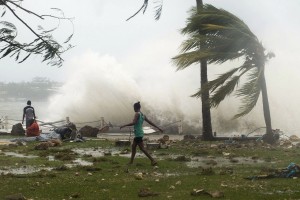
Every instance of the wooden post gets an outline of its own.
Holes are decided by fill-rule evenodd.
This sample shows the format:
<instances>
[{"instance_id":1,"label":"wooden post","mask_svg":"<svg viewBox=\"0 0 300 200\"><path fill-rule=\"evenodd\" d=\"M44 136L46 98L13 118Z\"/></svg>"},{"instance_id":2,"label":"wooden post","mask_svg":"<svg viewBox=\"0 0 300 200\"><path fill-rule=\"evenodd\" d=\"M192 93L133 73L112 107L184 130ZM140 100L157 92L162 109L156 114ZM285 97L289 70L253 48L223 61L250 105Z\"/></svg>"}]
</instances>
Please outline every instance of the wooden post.
<instances>
[{"instance_id":1,"label":"wooden post","mask_svg":"<svg viewBox=\"0 0 300 200\"><path fill-rule=\"evenodd\" d=\"M66 123L69 124L70 122L70 118L68 117L66 117Z\"/></svg>"},{"instance_id":2,"label":"wooden post","mask_svg":"<svg viewBox=\"0 0 300 200\"><path fill-rule=\"evenodd\" d=\"M183 129L182 120L180 120L178 124L178 133L181 134L183 133Z\"/></svg>"},{"instance_id":3,"label":"wooden post","mask_svg":"<svg viewBox=\"0 0 300 200\"><path fill-rule=\"evenodd\" d=\"M2 120L0 118L0 123L1 127L0 128L3 129L4 129L4 125Z\"/></svg>"},{"instance_id":4,"label":"wooden post","mask_svg":"<svg viewBox=\"0 0 300 200\"><path fill-rule=\"evenodd\" d=\"M4 127L7 131L8 129L8 116L5 116Z\"/></svg>"},{"instance_id":5,"label":"wooden post","mask_svg":"<svg viewBox=\"0 0 300 200\"><path fill-rule=\"evenodd\" d=\"M100 129L102 129L103 128L105 124L104 117L101 117L100 124Z\"/></svg>"}]
</instances>

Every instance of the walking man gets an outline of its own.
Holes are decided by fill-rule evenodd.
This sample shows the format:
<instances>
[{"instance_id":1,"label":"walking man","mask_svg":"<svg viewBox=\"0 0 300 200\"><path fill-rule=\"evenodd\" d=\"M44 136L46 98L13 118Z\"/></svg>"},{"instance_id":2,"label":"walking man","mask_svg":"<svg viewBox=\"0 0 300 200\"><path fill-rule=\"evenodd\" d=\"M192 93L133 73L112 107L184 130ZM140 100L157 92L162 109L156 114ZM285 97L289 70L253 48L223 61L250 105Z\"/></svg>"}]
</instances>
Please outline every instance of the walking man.
<instances>
[{"instance_id":1,"label":"walking man","mask_svg":"<svg viewBox=\"0 0 300 200\"><path fill-rule=\"evenodd\" d=\"M135 113L133 121L130 123L120 126L120 130L121 129L127 126L134 126L134 133L135 135L134 140L132 144L132 149L131 156L129 164L132 164L136 154L136 147L139 146L140 150L150 159L151 163L152 166L157 165L157 161L148 153L144 146L143 139L144 133L143 128L142 126L144 121L148 122L148 123L156 128L161 132L163 132L163 130L157 126L152 122L140 111L141 107L140 102L138 102L134 104L134 109Z\"/></svg>"}]
</instances>

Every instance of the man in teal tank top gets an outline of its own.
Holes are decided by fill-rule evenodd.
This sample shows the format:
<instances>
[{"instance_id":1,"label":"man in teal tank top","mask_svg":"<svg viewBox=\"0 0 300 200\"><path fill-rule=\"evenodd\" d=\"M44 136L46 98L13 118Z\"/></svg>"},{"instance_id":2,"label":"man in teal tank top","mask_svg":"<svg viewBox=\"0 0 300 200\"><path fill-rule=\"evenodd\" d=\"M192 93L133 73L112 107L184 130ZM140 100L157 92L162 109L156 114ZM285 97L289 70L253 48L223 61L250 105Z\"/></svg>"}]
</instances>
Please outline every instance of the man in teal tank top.
<instances>
[{"instance_id":1,"label":"man in teal tank top","mask_svg":"<svg viewBox=\"0 0 300 200\"><path fill-rule=\"evenodd\" d=\"M163 132L163 130L161 129L148 119L147 118L140 110L141 108L140 102L138 102L134 104L134 107L135 115L133 121L133 122L120 126L120 130L121 129L127 126L134 126L134 136L135 134L134 140L132 144L132 149L131 158L129 164L132 164L136 154L136 147L139 146L140 150L150 159L151 163L151 165L156 165L157 163L147 151L144 146L143 141L144 132L142 126L144 121L148 122L151 125L156 128L161 132Z\"/></svg>"},{"instance_id":2,"label":"man in teal tank top","mask_svg":"<svg viewBox=\"0 0 300 200\"><path fill-rule=\"evenodd\" d=\"M140 112L137 113L139 114L137 122L134 125L134 131L135 137L143 137L144 135L143 126L142 128L144 120L144 115Z\"/></svg>"}]
</instances>

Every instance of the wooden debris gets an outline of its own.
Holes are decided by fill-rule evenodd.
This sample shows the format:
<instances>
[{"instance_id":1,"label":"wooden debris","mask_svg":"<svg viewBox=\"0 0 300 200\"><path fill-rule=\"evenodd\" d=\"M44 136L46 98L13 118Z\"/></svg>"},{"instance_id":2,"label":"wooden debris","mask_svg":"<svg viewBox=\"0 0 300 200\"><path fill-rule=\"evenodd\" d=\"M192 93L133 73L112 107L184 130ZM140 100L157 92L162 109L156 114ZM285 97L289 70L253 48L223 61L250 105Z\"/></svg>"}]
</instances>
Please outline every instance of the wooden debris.
<instances>
[{"instance_id":1,"label":"wooden debris","mask_svg":"<svg viewBox=\"0 0 300 200\"><path fill-rule=\"evenodd\" d=\"M130 146L131 144L132 143L128 140L119 140L115 142L115 145L119 147L124 146Z\"/></svg>"},{"instance_id":2,"label":"wooden debris","mask_svg":"<svg viewBox=\"0 0 300 200\"><path fill-rule=\"evenodd\" d=\"M156 149L160 148L160 144L158 143L147 143L147 149Z\"/></svg>"}]
</instances>

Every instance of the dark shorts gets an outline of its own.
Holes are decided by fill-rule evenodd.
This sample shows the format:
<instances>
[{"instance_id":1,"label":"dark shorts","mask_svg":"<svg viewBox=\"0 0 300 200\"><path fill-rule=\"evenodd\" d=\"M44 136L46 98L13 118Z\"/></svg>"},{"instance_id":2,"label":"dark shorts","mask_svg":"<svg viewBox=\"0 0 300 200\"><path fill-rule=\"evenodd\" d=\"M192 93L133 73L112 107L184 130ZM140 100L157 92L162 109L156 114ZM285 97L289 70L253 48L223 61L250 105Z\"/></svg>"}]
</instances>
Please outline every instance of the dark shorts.
<instances>
[{"instance_id":1,"label":"dark shorts","mask_svg":"<svg viewBox=\"0 0 300 200\"><path fill-rule=\"evenodd\" d=\"M143 137L135 137L134 140L137 144L144 142L143 141Z\"/></svg>"},{"instance_id":2,"label":"dark shorts","mask_svg":"<svg viewBox=\"0 0 300 200\"><path fill-rule=\"evenodd\" d=\"M26 130L31 124L33 119L26 119Z\"/></svg>"}]
</instances>

